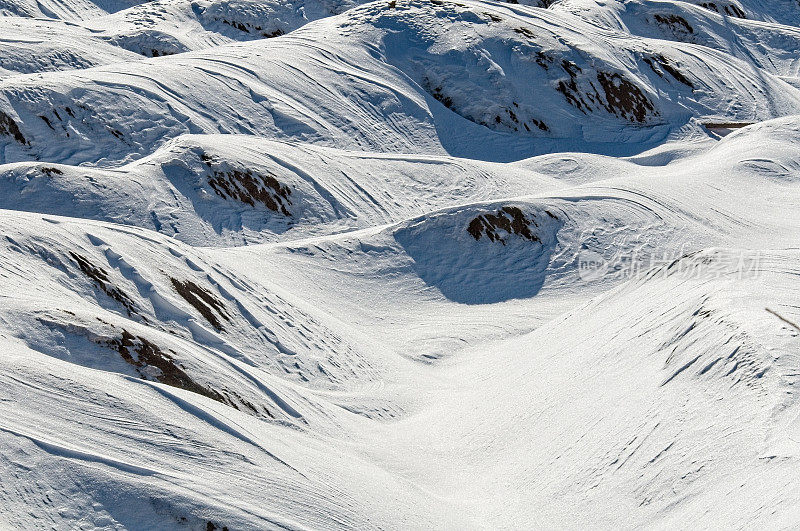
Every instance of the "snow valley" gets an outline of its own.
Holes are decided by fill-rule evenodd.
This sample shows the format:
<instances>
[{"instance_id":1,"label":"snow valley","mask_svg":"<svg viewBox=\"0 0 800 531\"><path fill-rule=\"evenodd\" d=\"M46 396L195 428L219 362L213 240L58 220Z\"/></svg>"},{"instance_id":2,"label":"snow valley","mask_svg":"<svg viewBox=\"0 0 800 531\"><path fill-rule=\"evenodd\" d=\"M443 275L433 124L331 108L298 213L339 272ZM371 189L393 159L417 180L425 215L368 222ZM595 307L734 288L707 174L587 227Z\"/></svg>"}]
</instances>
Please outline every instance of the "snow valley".
<instances>
[{"instance_id":1,"label":"snow valley","mask_svg":"<svg viewBox=\"0 0 800 531\"><path fill-rule=\"evenodd\" d=\"M796 0L522 0L513 3L467 0L0 0L0 529L487 529L792 526L800 517L800 401L794 397L800 362L800 7Z\"/></svg>"}]
</instances>

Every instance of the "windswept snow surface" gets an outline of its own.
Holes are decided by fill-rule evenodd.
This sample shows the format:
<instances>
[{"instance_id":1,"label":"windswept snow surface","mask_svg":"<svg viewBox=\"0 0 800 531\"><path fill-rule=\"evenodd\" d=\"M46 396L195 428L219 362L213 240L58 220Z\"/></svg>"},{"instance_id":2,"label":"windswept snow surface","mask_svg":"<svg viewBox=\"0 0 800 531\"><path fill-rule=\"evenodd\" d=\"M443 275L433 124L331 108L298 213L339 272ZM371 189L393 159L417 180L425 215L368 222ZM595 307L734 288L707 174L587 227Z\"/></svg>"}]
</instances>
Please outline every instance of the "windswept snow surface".
<instances>
[{"instance_id":1,"label":"windswept snow surface","mask_svg":"<svg viewBox=\"0 0 800 531\"><path fill-rule=\"evenodd\" d=\"M328 0L0 0L0 485L0 529L444 529L790 527L800 520L800 402L795 397L800 357L800 8L795 0L625 1Z\"/></svg>"}]
</instances>

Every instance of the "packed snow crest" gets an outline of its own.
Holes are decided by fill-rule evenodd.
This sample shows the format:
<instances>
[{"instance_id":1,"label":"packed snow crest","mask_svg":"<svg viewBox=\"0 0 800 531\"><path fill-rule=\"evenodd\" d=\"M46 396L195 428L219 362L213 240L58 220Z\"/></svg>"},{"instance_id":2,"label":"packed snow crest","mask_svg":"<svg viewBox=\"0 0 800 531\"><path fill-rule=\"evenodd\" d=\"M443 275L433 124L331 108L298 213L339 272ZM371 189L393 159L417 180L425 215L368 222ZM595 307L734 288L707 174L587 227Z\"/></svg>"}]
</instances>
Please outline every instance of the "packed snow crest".
<instances>
[{"instance_id":1,"label":"packed snow crest","mask_svg":"<svg viewBox=\"0 0 800 531\"><path fill-rule=\"evenodd\" d=\"M0 495L0 529L176 529L180 530L343 529L779 528L796 526L800 514L800 271L800 4L796 0L114 0L0 0Z\"/></svg>"}]
</instances>

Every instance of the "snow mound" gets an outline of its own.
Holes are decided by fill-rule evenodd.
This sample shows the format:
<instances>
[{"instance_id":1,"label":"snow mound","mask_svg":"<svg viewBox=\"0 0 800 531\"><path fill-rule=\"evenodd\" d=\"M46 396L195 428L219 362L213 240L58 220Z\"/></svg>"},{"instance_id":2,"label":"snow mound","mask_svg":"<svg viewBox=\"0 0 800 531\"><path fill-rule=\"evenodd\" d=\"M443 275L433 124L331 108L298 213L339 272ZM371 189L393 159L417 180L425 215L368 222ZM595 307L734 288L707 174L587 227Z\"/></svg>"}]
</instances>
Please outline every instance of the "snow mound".
<instances>
[{"instance_id":1,"label":"snow mound","mask_svg":"<svg viewBox=\"0 0 800 531\"><path fill-rule=\"evenodd\" d=\"M414 271L425 283L438 289L447 299L468 304L499 302L513 298L533 297L541 288L550 259L556 245L556 236L560 225L559 214L531 205L505 203L494 205L490 204L444 212L411 221L395 230L394 237L414 262Z\"/></svg>"}]
</instances>

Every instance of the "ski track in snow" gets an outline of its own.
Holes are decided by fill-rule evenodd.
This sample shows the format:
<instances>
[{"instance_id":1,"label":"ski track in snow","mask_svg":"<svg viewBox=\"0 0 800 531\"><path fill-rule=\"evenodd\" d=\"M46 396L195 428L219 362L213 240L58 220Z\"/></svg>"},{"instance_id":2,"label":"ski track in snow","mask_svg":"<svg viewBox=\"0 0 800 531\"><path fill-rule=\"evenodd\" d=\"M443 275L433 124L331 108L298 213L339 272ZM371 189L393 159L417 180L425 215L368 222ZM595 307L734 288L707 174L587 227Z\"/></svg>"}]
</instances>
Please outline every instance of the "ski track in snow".
<instances>
[{"instance_id":1,"label":"ski track in snow","mask_svg":"<svg viewBox=\"0 0 800 531\"><path fill-rule=\"evenodd\" d=\"M3 0L0 8L0 529L373 529L773 527L796 526L800 504L800 405L794 398L800 360L800 56L800 3L786 1L566 0L547 1L349 0Z\"/></svg>"}]
</instances>

